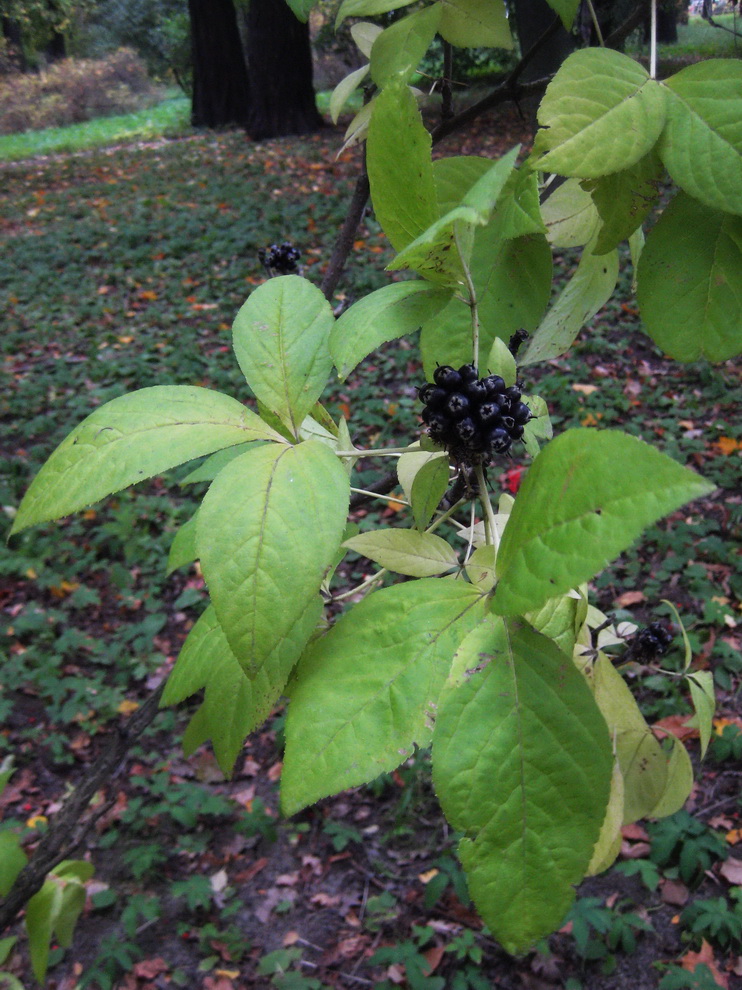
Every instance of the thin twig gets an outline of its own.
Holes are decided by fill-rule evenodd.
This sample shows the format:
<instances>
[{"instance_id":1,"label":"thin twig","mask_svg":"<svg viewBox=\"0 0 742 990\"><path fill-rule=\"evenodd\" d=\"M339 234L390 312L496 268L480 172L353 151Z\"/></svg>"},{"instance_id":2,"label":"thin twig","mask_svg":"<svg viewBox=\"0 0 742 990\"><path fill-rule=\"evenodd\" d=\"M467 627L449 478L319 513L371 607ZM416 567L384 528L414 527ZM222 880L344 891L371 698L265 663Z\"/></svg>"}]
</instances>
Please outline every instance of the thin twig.
<instances>
[{"instance_id":1,"label":"thin twig","mask_svg":"<svg viewBox=\"0 0 742 990\"><path fill-rule=\"evenodd\" d=\"M331 258L321 284L321 289L326 299L331 300L337 286L354 243L357 230L363 216L369 194L369 182L365 162L365 148L364 146L362 170L358 177L345 219L335 244Z\"/></svg>"},{"instance_id":2,"label":"thin twig","mask_svg":"<svg viewBox=\"0 0 742 990\"><path fill-rule=\"evenodd\" d=\"M12 923L16 915L41 888L48 873L81 846L89 831L102 812L98 812L83 823L81 820L86 809L100 787L118 777L126 765L126 758L133 743L149 725L157 714L160 700L164 687L163 683L122 727L117 728L105 751L89 769L85 776L66 800L47 831L41 839L30 860L18 875L9 893L0 906L0 932Z\"/></svg>"}]
</instances>

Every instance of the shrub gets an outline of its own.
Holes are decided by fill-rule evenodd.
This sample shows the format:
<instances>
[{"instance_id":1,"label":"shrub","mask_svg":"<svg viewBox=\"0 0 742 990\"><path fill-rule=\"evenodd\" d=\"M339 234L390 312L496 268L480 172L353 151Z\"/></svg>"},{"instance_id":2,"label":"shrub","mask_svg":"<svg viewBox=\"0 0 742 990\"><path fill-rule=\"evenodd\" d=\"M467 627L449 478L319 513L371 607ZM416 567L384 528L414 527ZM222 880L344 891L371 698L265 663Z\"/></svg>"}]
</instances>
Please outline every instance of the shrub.
<instances>
[{"instance_id":1,"label":"shrub","mask_svg":"<svg viewBox=\"0 0 742 990\"><path fill-rule=\"evenodd\" d=\"M156 102L162 95L148 77L145 65L134 52L128 49L120 49L100 61L64 59L40 74L18 74L6 77L0 85L0 135L82 122L98 117L131 112Z\"/></svg>"}]
</instances>

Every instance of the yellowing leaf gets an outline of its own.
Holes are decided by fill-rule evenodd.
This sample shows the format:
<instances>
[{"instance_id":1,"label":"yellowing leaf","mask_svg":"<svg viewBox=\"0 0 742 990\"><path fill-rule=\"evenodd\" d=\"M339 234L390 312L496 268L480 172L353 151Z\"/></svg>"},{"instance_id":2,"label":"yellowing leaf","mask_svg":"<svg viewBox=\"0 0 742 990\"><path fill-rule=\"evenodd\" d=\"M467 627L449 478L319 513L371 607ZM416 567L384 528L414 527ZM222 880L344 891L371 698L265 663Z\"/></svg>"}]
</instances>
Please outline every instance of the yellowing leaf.
<instances>
[{"instance_id":1,"label":"yellowing leaf","mask_svg":"<svg viewBox=\"0 0 742 990\"><path fill-rule=\"evenodd\" d=\"M139 708L139 703L131 700L125 699L117 706L117 710L120 714L129 715Z\"/></svg>"}]
</instances>

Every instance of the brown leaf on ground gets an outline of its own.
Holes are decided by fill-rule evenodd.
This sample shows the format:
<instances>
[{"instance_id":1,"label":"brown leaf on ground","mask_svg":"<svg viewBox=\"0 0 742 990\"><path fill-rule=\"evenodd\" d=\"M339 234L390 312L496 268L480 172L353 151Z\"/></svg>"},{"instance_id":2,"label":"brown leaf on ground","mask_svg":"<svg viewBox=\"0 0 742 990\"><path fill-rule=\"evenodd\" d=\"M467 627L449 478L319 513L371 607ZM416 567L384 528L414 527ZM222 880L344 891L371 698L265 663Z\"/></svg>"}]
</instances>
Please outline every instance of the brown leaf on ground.
<instances>
[{"instance_id":1,"label":"brown leaf on ground","mask_svg":"<svg viewBox=\"0 0 742 990\"><path fill-rule=\"evenodd\" d=\"M729 982L728 977L721 972L716 964L712 948L704 938L700 952L689 952L680 959L683 968L692 973L702 964L707 966L711 972L717 985L725 990L729 990Z\"/></svg>"},{"instance_id":2,"label":"brown leaf on ground","mask_svg":"<svg viewBox=\"0 0 742 990\"><path fill-rule=\"evenodd\" d=\"M669 880L663 880L660 886L660 894L663 902L674 906L682 906L687 903L689 896L688 888L684 884L679 881Z\"/></svg>"},{"instance_id":3,"label":"brown leaf on ground","mask_svg":"<svg viewBox=\"0 0 742 990\"><path fill-rule=\"evenodd\" d=\"M152 980L161 974L169 970L169 965L165 960L160 957L141 961L134 966L134 973L137 978Z\"/></svg>"},{"instance_id":4,"label":"brown leaf on ground","mask_svg":"<svg viewBox=\"0 0 742 990\"><path fill-rule=\"evenodd\" d=\"M730 858L720 865L718 869L719 874L725 878L730 883L734 885L742 885L742 860L734 858Z\"/></svg>"},{"instance_id":5,"label":"brown leaf on ground","mask_svg":"<svg viewBox=\"0 0 742 990\"><path fill-rule=\"evenodd\" d=\"M692 726L687 724L694 716L690 714L684 715L672 715L664 718L653 724L652 729L660 728L671 734L680 740L699 737L699 731L697 726Z\"/></svg>"},{"instance_id":6,"label":"brown leaf on ground","mask_svg":"<svg viewBox=\"0 0 742 990\"><path fill-rule=\"evenodd\" d=\"M628 591L619 596L616 600L617 604L622 607L626 607L631 605L638 604L646 600L644 593L640 591Z\"/></svg>"}]
</instances>

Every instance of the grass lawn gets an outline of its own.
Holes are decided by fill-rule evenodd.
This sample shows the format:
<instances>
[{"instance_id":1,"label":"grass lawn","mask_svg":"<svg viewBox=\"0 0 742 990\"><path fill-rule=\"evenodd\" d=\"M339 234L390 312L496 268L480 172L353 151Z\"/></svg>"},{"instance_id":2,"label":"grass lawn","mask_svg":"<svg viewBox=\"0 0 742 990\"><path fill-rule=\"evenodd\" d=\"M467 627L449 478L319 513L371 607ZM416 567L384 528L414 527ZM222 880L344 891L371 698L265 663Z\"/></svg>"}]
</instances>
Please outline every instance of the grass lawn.
<instances>
[{"instance_id":1,"label":"grass lawn","mask_svg":"<svg viewBox=\"0 0 742 990\"><path fill-rule=\"evenodd\" d=\"M582 886L568 927L521 960L506 956L473 915L451 836L436 807L424 752L392 774L279 824L276 810L282 739L282 713L249 740L232 781L223 781L207 746L185 759L178 740L193 705L163 713L136 747L126 774L109 783L101 826L87 839L98 882L70 950L52 950L49 987L151 987L159 980L186 987L388 988L406 966L424 990L520 986L648 990L670 976L682 987L679 961L707 941L701 961L733 979L742 945L739 899L726 857L742 858L738 785L741 770L739 616L742 583L732 564L742 521L738 482L742 434L738 366L678 365L666 360L642 333L627 267L616 296L581 334L570 356L527 371L528 387L548 400L557 431L576 425L622 428L638 434L717 483L717 493L664 519L592 584L592 601L613 614L646 621L671 615L662 598L677 602L700 666L712 671L720 697L716 741L688 807L662 831L653 826L629 831L618 867ZM264 278L257 249L290 238L301 250L306 278L319 283L357 171L357 151L335 158L342 134L332 128L313 138L250 143L242 133L179 133L179 139L146 146L154 129L127 147L0 165L0 293L5 315L0 347L0 504L9 523L27 484L57 442L95 406L126 391L163 383L199 384L249 399L230 347L230 323L245 298ZM29 531L0 550L0 641L2 672L0 756L13 752L18 770L3 798L5 822L23 829L35 815L52 817L68 783L81 778L113 726L161 682L206 599L197 567L164 574L170 543L197 503L182 470L105 501L74 518ZM329 383L325 400L332 415L347 415L354 442L404 443L420 434L416 385L422 381L415 337L384 347L344 384ZM335 303L349 302L387 282L388 245L371 215L364 220ZM690 712L675 681L644 667L631 678L650 721ZM524 125L513 116L488 120L465 136L472 154L495 133L520 141ZM358 512L358 525L400 518L382 502ZM498 488L529 458L521 452L490 472ZM22 948L4 965L29 985L27 958ZM351 555L341 573L357 581L367 565ZM577 258L565 251L556 260L559 278L573 269ZM683 660L678 638L663 664L676 671ZM183 121L187 106L172 100L173 117ZM685 727L696 764L698 755L692 727Z\"/></svg>"}]
</instances>

